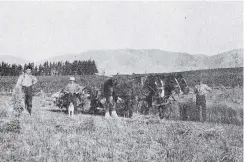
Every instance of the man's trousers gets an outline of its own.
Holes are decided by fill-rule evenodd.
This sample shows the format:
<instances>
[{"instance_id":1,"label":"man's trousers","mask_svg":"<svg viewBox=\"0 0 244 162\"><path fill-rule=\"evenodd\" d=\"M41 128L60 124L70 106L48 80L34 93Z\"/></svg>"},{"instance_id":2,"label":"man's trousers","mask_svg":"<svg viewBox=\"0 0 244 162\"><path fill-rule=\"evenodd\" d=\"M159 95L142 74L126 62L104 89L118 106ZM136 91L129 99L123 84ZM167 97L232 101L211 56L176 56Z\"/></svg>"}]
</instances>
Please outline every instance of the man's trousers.
<instances>
[{"instance_id":1,"label":"man's trousers","mask_svg":"<svg viewBox=\"0 0 244 162\"><path fill-rule=\"evenodd\" d=\"M202 116L202 122L205 122L206 120L206 99L205 95L197 95L196 98L196 111L197 121L200 121L200 116ZM201 114L200 112L201 109Z\"/></svg>"},{"instance_id":2,"label":"man's trousers","mask_svg":"<svg viewBox=\"0 0 244 162\"><path fill-rule=\"evenodd\" d=\"M30 114L31 114L32 108L32 86L28 87L24 86L22 88L24 95L24 99L25 107L29 113Z\"/></svg>"}]
</instances>

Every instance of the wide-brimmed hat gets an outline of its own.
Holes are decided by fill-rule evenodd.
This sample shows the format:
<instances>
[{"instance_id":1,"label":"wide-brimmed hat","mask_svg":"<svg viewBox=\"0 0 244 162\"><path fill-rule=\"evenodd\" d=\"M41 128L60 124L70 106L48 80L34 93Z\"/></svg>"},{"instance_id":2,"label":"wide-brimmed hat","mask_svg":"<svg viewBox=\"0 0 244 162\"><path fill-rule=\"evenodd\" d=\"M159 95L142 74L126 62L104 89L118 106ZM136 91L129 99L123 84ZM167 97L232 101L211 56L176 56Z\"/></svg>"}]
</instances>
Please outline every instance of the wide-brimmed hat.
<instances>
[{"instance_id":1,"label":"wide-brimmed hat","mask_svg":"<svg viewBox=\"0 0 244 162\"><path fill-rule=\"evenodd\" d=\"M75 77L70 77L69 81L70 80L71 81L75 81Z\"/></svg>"}]
</instances>

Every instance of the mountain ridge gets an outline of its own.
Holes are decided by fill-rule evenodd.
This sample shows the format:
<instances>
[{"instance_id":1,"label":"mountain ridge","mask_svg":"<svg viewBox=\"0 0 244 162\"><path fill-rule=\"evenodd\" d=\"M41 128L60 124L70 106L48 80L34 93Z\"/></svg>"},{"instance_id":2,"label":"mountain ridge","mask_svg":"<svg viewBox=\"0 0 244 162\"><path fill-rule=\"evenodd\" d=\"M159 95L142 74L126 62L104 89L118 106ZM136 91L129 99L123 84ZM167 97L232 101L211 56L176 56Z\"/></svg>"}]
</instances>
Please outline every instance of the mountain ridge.
<instances>
[{"instance_id":1,"label":"mountain ridge","mask_svg":"<svg viewBox=\"0 0 244 162\"><path fill-rule=\"evenodd\" d=\"M3 54L5 55L0 55L0 62L5 62L11 64L22 64L20 65L27 63L28 61L19 57L14 56L10 55Z\"/></svg>"},{"instance_id":2,"label":"mountain ridge","mask_svg":"<svg viewBox=\"0 0 244 162\"><path fill-rule=\"evenodd\" d=\"M38 61L35 63L38 64L48 61L55 62L59 61L66 62L64 61L85 60L91 59L96 61L99 72L105 72L105 74L110 75L118 73L129 74L133 73L170 72L193 70L205 69L220 68L243 67L243 48L230 50L225 52L210 56L203 54L192 54L181 52L174 52L166 51L158 49L132 49L128 48L126 49L119 49L97 50L93 50L80 53L66 54L49 58L49 59ZM0 56L0 62L1 60L1 54Z\"/></svg>"},{"instance_id":3,"label":"mountain ridge","mask_svg":"<svg viewBox=\"0 0 244 162\"><path fill-rule=\"evenodd\" d=\"M171 72L193 70L217 68L243 67L243 49L235 49L231 50L211 56L208 56L204 54L198 54L192 55L188 53L180 52L171 52L158 49L132 49L128 48L126 49L95 50L79 53L80 54L63 55L60 57L50 58L49 61L63 61L86 60L91 59L96 61L98 68L99 72L105 71L105 74L112 75L110 74L122 73L127 74L136 73L167 72Z\"/></svg>"}]
</instances>

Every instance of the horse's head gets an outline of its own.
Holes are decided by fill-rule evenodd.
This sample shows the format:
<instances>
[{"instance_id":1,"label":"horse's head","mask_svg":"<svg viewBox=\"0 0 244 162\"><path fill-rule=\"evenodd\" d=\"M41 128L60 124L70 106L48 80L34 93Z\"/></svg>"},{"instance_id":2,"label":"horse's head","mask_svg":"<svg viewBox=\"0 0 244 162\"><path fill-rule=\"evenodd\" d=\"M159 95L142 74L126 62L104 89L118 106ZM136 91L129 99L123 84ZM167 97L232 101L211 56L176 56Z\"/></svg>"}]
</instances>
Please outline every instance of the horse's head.
<instances>
[{"instance_id":1,"label":"horse's head","mask_svg":"<svg viewBox=\"0 0 244 162\"><path fill-rule=\"evenodd\" d=\"M178 81L178 85L180 88L181 92L185 95L187 95L189 92L189 88L186 81L182 75L180 74L179 73L176 77L177 83Z\"/></svg>"},{"instance_id":2,"label":"horse's head","mask_svg":"<svg viewBox=\"0 0 244 162\"><path fill-rule=\"evenodd\" d=\"M165 81L163 77L157 76L155 78L156 94L157 96L163 98L165 95Z\"/></svg>"},{"instance_id":3,"label":"horse's head","mask_svg":"<svg viewBox=\"0 0 244 162\"><path fill-rule=\"evenodd\" d=\"M149 76L141 76L140 79L140 84L143 88L148 80Z\"/></svg>"},{"instance_id":4,"label":"horse's head","mask_svg":"<svg viewBox=\"0 0 244 162\"><path fill-rule=\"evenodd\" d=\"M163 76L165 75L160 76L156 76L155 79L155 83L157 90L157 95L160 97L164 97L171 96L173 94L187 94L189 93L189 89L185 80L182 76L181 74L179 75L173 75Z\"/></svg>"}]
</instances>

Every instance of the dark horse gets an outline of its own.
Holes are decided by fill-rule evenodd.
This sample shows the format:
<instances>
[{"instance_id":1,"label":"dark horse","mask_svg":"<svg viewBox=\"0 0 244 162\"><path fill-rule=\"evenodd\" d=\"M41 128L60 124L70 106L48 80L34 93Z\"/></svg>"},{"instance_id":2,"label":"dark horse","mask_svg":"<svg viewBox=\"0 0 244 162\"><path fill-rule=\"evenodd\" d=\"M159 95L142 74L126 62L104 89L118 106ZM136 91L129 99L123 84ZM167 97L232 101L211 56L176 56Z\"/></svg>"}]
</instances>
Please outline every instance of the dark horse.
<instances>
[{"instance_id":1,"label":"dark horse","mask_svg":"<svg viewBox=\"0 0 244 162\"><path fill-rule=\"evenodd\" d=\"M159 112L160 118L164 118L164 112L166 108L166 105L169 104L169 100L170 96L174 101L174 94L188 94L189 90L189 89L185 80L181 74L158 74L154 75L145 76L144 81L142 88L145 93L144 94L144 98L141 100L147 103L146 109L145 109L144 113L147 114L149 113L149 109L152 108L154 102L156 105L159 109Z\"/></svg>"},{"instance_id":2,"label":"dark horse","mask_svg":"<svg viewBox=\"0 0 244 162\"><path fill-rule=\"evenodd\" d=\"M103 95L106 99L106 112L111 111L115 111L119 114L117 115L128 117L132 117L133 111L132 112L133 101L132 101L134 96L133 91L133 85L132 80L130 80L122 76L123 77L118 76L114 76L114 77L108 79L104 82L103 89Z\"/></svg>"},{"instance_id":3,"label":"dark horse","mask_svg":"<svg viewBox=\"0 0 244 162\"><path fill-rule=\"evenodd\" d=\"M117 112L119 116L123 116L130 117L133 115L133 106L140 108L138 99L143 102L141 103L146 103L144 114L148 114L150 109L154 105L151 103L156 102L161 113L160 117L162 117L163 111L167 102L172 95L173 98L173 94L188 94L188 88L187 84L185 80L181 74L162 74L160 75L136 76L119 76L119 75L109 78L103 82L101 90L101 94L95 96L96 100L94 100L94 106L91 105L95 111L95 107L101 107L105 109L105 114L113 111ZM100 102L101 98L103 98L106 100L105 104Z\"/></svg>"}]
</instances>

